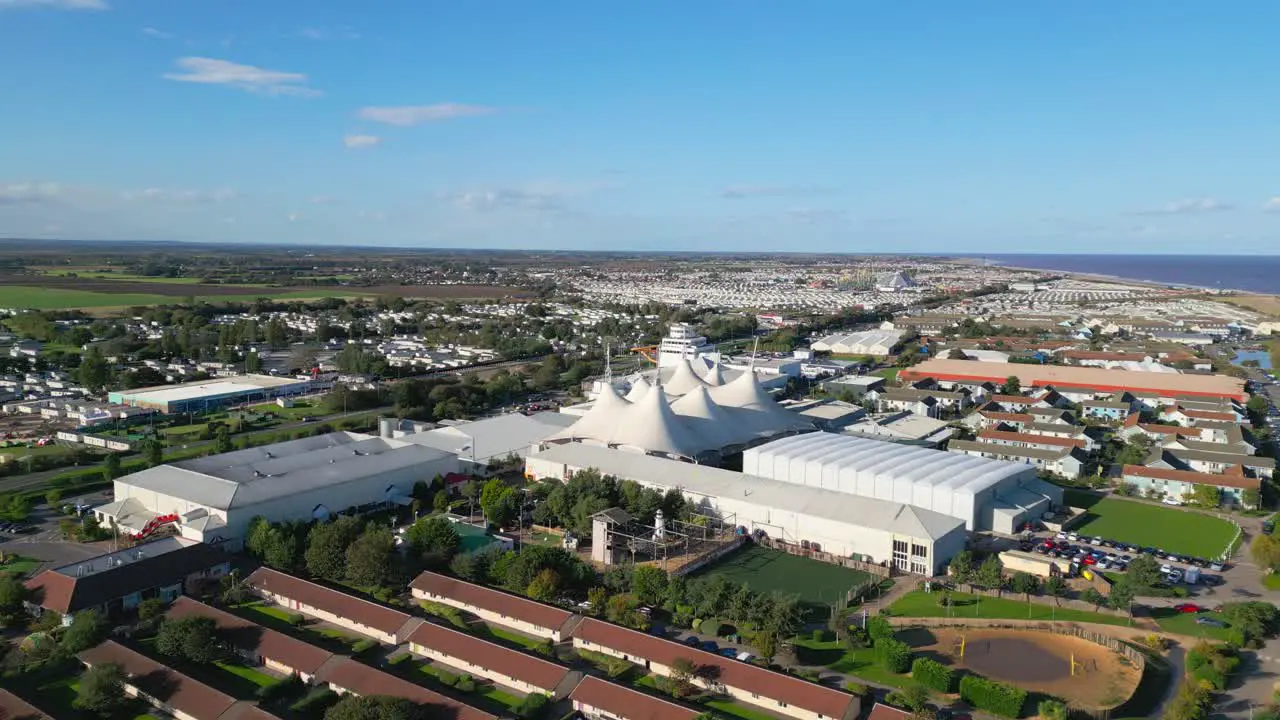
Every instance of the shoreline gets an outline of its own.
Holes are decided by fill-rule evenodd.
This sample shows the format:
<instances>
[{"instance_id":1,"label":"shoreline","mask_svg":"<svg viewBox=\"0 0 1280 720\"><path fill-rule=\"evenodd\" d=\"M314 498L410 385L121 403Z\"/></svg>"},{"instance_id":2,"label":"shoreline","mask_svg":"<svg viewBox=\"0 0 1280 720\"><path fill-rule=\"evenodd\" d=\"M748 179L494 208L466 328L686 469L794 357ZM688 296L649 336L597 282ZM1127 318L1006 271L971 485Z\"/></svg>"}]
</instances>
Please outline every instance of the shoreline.
<instances>
[{"instance_id":1,"label":"shoreline","mask_svg":"<svg viewBox=\"0 0 1280 720\"><path fill-rule=\"evenodd\" d=\"M1016 271L1055 274L1074 279L1082 279L1112 283L1123 283L1151 288L1192 290L1210 293L1229 293L1235 295L1244 295L1274 297L1280 297L1280 293L1272 293L1248 290L1241 288L1217 287L1134 278L1107 274L1032 267L1021 265L1010 265L998 262L985 262L971 258L955 257L946 257L947 261L968 266L996 267Z\"/></svg>"}]
</instances>

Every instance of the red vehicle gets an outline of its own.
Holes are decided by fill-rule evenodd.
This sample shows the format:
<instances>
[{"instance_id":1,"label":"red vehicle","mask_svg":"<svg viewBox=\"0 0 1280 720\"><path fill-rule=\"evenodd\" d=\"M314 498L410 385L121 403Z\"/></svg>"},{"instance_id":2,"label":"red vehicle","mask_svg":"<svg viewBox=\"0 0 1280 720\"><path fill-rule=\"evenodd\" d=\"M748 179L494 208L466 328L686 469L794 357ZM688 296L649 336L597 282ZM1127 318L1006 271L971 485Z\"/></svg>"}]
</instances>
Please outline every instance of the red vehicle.
<instances>
[{"instance_id":1,"label":"red vehicle","mask_svg":"<svg viewBox=\"0 0 1280 720\"><path fill-rule=\"evenodd\" d=\"M1193 603L1183 603L1174 606L1174 609L1180 613L1197 613L1206 609Z\"/></svg>"},{"instance_id":2,"label":"red vehicle","mask_svg":"<svg viewBox=\"0 0 1280 720\"><path fill-rule=\"evenodd\" d=\"M1097 559L1092 556L1085 556L1082 561L1084 565L1094 565L1097 563Z\"/></svg>"}]
</instances>

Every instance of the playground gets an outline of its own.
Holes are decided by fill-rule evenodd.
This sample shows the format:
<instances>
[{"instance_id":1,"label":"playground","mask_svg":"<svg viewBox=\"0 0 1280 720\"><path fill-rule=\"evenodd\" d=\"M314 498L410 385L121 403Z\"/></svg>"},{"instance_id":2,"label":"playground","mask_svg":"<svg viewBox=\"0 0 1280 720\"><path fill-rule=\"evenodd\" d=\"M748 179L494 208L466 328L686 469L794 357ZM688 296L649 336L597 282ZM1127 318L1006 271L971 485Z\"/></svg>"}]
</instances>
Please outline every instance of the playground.
<instances>
[{"instance_id":1,"label":"playground","mask_svg":"<svg viewBox=\"0 0 1280 720\"><path fill-rule=\"evenodd\" d=\"M1141 670L1112 650L1084 639L1066 635L1003 628L912 628L899 633L898 637L912 646L917 654L932 658L961 672L965 671L1066 700L1071 706L1090 709L1103 709L1119 706L1133 694L1141 678Z\"/></svg>"}]
</instances>

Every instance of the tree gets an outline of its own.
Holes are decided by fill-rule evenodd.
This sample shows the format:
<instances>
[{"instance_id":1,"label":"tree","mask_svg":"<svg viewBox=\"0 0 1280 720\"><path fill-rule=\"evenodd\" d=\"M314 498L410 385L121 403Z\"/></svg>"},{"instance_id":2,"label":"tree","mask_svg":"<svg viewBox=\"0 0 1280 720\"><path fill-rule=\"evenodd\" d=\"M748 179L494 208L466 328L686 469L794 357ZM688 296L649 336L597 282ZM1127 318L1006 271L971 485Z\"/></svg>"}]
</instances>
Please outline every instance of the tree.
<instances>
[{"instance_id":1,"label":"tree","mask_svg":"<svg viewBox=\"0 0 1280 720\"><path fill-rule=\"evenodd\" d=\"M1039 702L1037 709L1038 714L1042 720L1068 720L1068 715L1067 706L1058 700L1046 699Z\"/></svg>"},{"instance_id":2,"label":"tree","mask_svg":"<svg viewBox=\"0 0 1280 720\"><path fill-rule=\"evenodd\" d=\"M310 531L307 537L305 556L306 568L311 575L334 581L342 581L346 575L346 550L361 533L361 522L354 517L340 517L336 521L317 524Z\"/></svg>"},{"instance_id":3,"label":"tree","mask_svg":"<svg viewBox=\"0 0 1280 720\"><path fill-rule=\"evenodd\" d=\"M407 528L404 534L404 539L411 553L420 558L430 557L434 563L441 564L449 562L457 552L461 543L461 538L450 521L442 517L420 518Z\"/></svg>"},{"instance_id":4,"label":"tree","mask_svg":"<svg viewBox=\"0 0 1280 720\"><path fill-rule=\"evenodd\" d=\"M384 585L389 581L392 569L392 562L396 549L394 536L388 528L370 525L346 550L346 576L349 581L360 587L372 587Z\"/></svg>"},{"instance_id":5,"label":"tree","mask_svg":"<svg viewBox=\"0 0 1280 720\"><path fill-rule=\"evenodd\" d=\"M0 574L0 625L10 627L21 621L25 616L25 602L28 592L25 586L14 574Z\"/></svg>"},{"instance_id":6,"label":"tree","mask_svg":"<svg viewBox=\"0 0 1280 720\"><path fill-rule=\"evenodd\" d=\"M68 655L75 655L96 645L105 638L110 628L108 621L96 610L89 609L79 612L74 615L72 622L63 635L60 645L61 649Z\"/></svg>"},{"instance_id":7,"label":"tree","mask_svg":"<svg viewBox=\"0 0 1280 720\"><path fill-rule=\"evenodd\" d=\"M443 513L448 511L449 507L449 495L447 490L440 490L434 494L432 502L433 508L436 512Z\"/></svg>"},{"instance_id":8,"label":"tree","mask_svg":"<svg viewBox=\"0 0 1280 720\"><path fill-rule=\"evenodd\" d=\"M1011 589L1015 592L1023 594L1026 602L1030 603L1030 595L1039 589L1040 583L1038 578L1025 572L1016 572L1011 579Z\"/></svg>"},{"instance_id":9,"label":"tree","mask_svg":"<svg viewBox=\"0 0 1280 720\"><path fill-rule=\"evenodd\" d=\"M123 667L116 663L101 663L85 670L80 676L73 706L77 709L104 717L109 717L130 700L123 687L125 676Z\"/></svg>"},{"instance_id":10,"label":"tree","mask_svg":"<svg viewBox=\"0 0 1280 720\"><path fill-rule=\"evenodd\" d=\"M1160 564L1151 555L1139 554L1129 563L1128 568L1123 578L1124 583L1130 585L1135 591L1148 589L1160 582Z\"/></svg>"},{"instance_id":11,"label":"tree","mask_svg":"<svg viewBox=\"0 0 1280 720\"><path fill-rule=\"evenodd\" d=\"M922 685L913 683L898 691L891 692L885 699L891 704L898 705L913 713L920 711L928 706L929 696L928 690Z\"/></svg>"},{"instance_id":12,"label":"tree","mask_svg":"<svg viewBox=\"0 0 1280 720\"><path fill-rule=\"evenodd\" d=\"M148 467L156 467L164 463L163 454L164 447L162 442L157 438L152 438L146 441L144 450Z\"/></svg>"},{"instance_id":13,"label":"tree","mask_svg":"<svg viewBox=\"0 0 1280 720\"><path fill-rule=\"evenodd\" d=\"M219 635L216 622L210 617L194 615L180 618L167 618L161 624L156 637L156 650L162 654L199 664L205 664L217 661L226 656L225 646Z\"/></svg>"},{"instance_id":14,"label":"tree","mask_svg":"<svg viewBox=\"0 0 1280 720\"><path fill-rule=\"evenodd\" d=\"M587 591L587 601L593 614L600 614L603 610L609 598L609 592L604 586L594 586Z\"/></svg>"},{"instance_id":15,"label":"tree","mask_svg":"<svg viewBox=\"0 0 1280 720\"><path fill-rule=\"evenodd\" d=\"M105 480L110 481L120 476L121 466L120 456L116 452L111 452L105 458L103 464L103 476Z\"/></svg>"},{"instance_id":16,"label":"tree","mask_svg":"<svg viewBox=\"0 0 1280 720\"><path fill-rule=\"evenodd\" d=\"M348 693L342 699L325 711L324 720L426 720L429 716L424 707L405 699L386 696L374 695L358 696Z\"/></svg>"},{"instance_id":17,"label":"tree","mask_svg":"<svg viewBox=\"0 0 1280 720\"><path fill-rule=\"evenodd\" d=\"M1247 509L1255 509L1259 507L1261 503L1261 493L1259 489L1250 487L1243 490L1240 497L1242 505Z\"/></svg>"},{"instance_id":18,"label":"tree","mask_svg":"<svg viewBox=\"0 0 1280 720\"><path fill-rule=\"evenodd\" d=\"M983 562L976 574L976 584L986 589L999 591L1002 586L1002 575L1003 567L1001 562L996 555L989 555Z\"/></svg>"},{"instance_id":19,"label":"tree","mask_svg":"<svg viewBox=\"0 0 1280 720\"><path fill-rule=\"evenodd\" d=\"M1043 591L1048 595L1055 599L1055 604L1060 604L1060 599L1065 593L1067 588L1065 580L1062 577L1054 575L1046 579L1043 585Z\"/></svg>"},{"instance_id":20,"label":"tree","mask_svg":"<svg viewBox=\"0 0 1280 720\"><path fill-rule=\"evenodd\" d=\"M1108 598L1108 604L1114 609L1128 611L1135 596L1135 592L1133 586L1126 582L1121 582L1113 585Z\"/></svg>"},{"instance_id":21,"label":"tree","mask_svg":"<svg viewBox=\"0 0 1280 720\"><path fill-rule=\"evenodd\" d=\"M1006 395L1021 395L1022 391L1019 378L1015 375L1011 375L1006 378L1002 388L1002 393Z\"/></svg>"},{"instance_id":22,"label":"tree","mask_svg":"<svg viewBox=\"0 0 1280 720\"><path fill-rule=\"evenodd\" d=\"M1198 484L1194 486L1191 495L1191 502L1201 507L1208 508L1217 508L1221 501L1221 492L1219 488L1215 486L1206 484Z\"/></svg>"},{"instance_id":23,"label":"tree","mask_svg":"<svg viewBox=\"0 0 1280 720\"><path fill-rule=\"evenodd\" d=\"M559 589L560 577L554 570L547 568L540 571L527 586L525 594L532 599L544 602L549 602L555 599Z\"/></svg>"},{"instance_id":24,"label":"tree","mask_svg":"<svg viewBox=\"0 0 1280 720\"><path fill-rule=\"evenodd\" d=\"M153 620L163 616L165 609L165 605L163 601L158 598L149 598L140 602L137 608L138 618L144 622Z\"/></svg>"},{"instance_id":25,"label":"tree","mask_svg":"<svg viewBox=\"0 0 1280 720\"><path fill-rule=\"evenodd\" d=\"M111 376L111 369L109 364L103 356L101 350L96 346L91 346L88 351L83 354L77 374L81 384L92 390L98 390L105 387Z\"/></svg>"},{"instance_id":26,"label":"tree","mask_svg":"<svg viewBox=\"0 0 1280 720\"><path fill-rule=\"evenodd\" d=\"M215 453L220 454L229 452L233 449L230 428L225 425L220 425L215 432L215 445L214 449Z\"/></svg>"},{"instance_id":27,"label":"tree","mask_svg":"<svg viewBox=\"0 0 1280 720\"><path fill-rule=\"evenodd\" d=\"M632 591L643 604L650 605L658 604L665 593L668 580L667 573L658 567L642 565L635 568L631 578L631 585Z\"/></svg>"},{"instance_id":28,"label":"tree","mask_svg":"<svg viewBox=\"0 0 1280 720\"><path fill-rule=\"evenodd\" d=\"M261 369L261 360L257 352L252 351L245 354L244 359L244 367L246 373L258 373Z\"/></svg>"},{"instance_id":29,"label":"tree","mask_svg":"<svg viewBox=\"0 0 1280 720\"><path fill-rule=\"evenodd\" d=\"M485 483L480 494L480 502L482 510L487 520L496 527L501 528L511 525L519 511L519 502L514 489L498 478L493 478Z\"/></svg>"},{"instance_id":30,"label":"tree","mask_svg":"<svg viewBox=\"0 0 1280 720\"><path fill-rule=\"evenodd\" d=\"M1266 568L1275 569L1280 568L1280 538L1273 535L1259 533L1253 540L1250 547L1251 556L1258 565Z\"/></svg>"},{"instance_id":31,"label":"tree","mask_svg":"<svg viewBox=\"0 0 1280 720\"><path fill-rule=\"evenodd\" d=\"M481 491L480 484L473 480L468 480L461 485L459 491L463 498L468 500L470 509L468 514L473 514L475 502L479 499Z\"/></svg>"},{"instance_id":32,"label":"tree","mask_svg":"<svg viewBox=\"0 0 1280 720\"><path fill-rule=\"evenodd\" d=\"M1082 600L1094 606L1096 610L1106 603L1106 599L1095 587L1088 587L1082 592L1081 597Z\"/></svg>"},{"instance_id":33,"label":"tree","mask_svg":"<svg viewBox=\"0 0 1280 720\"><path fill-rule=\"evenodd\" d=\"M948 565L949 572L956 583L963 585L972 585L974 576L973 555L969 550L961 550L953 556Z\"/></svg>"}]
</instances>

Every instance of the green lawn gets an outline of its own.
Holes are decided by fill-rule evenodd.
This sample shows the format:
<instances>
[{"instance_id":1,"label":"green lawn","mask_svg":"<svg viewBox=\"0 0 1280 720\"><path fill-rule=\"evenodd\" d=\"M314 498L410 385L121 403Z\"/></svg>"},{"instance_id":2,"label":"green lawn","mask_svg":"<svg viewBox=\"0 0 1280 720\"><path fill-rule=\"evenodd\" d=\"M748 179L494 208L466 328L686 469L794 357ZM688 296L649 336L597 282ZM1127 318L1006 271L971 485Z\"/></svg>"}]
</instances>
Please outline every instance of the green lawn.
<instances>
[{"instance_id":1,"label":"green lawn","mask_svg":"<svg viewBox=\"0 0 1280 720\"><path fill-rule=\"evenodd\" d=\"M288 623L292 613L278 607L266 605L259 602L252 602L239 605L237 609L245 610L263 615L278 621Z\"/></svg>"},{"instance_id":2,"label":"green lawn","mask_svg":"<svg viewBox=\"0 0 1280 720\"><path fill-rule=\"evenodd\" d=\"M1085 622L1124 626L1130 624L1126 617L1065 608L1057 608L1051 604L1028 603L1018 599L981 597L966 593L956 592L951 593L953 605L948 616L948 609L938 605L939 594L913 590L890 605L890 615L901 617L948 617L1047 620Z\"/></svg>"},{"instance_id":3,"label":"green lawn","mask_svg":"<svg viewBox=\"0 0 1280 720\"><path fill-rule=\"evenodd\" d=\"M1273 573L1263 576L1262 583L1268 590L1280 590L1280 573Z\"/></svg>"},{"instance_id":4,"label":"green lawn","mask_svg":"<svg viewBox=\"0 0 1280 720\"><path fill-rule=\"evenodd\" d=\"M894 368L887 368L876 370L871 373L872 375L884 378L888 382L893 382L896 378L901 369L896 367Z\"/></svg>"},{"instance_id":5,"label":"green lawn","mask_svg":"<svg viewBox=\"0 0 1280 720\"><path fill-rule=\"evenodd\" d=\"M778 591L784 594L798 594L803 602L811 606L827 604L843 599L846 592L869 579L869 574L754 545L749 545L696 572L697 577L723 576L735 582L748 584L753 590L764 592Z\"/></svg>"},{"instance_id":6,"label":"green lawn","mask_svg":"<svg viewBox=\"0 0 1280 720\"><path fill-rule=\"evenodd\" d=\"M1225 520L1191 511L1178 510L1157 505L1105 497L1089 507L1083 520L1072 528L1082 535L1097 536L1141 546L1152 546L1176 553L1211 558L1220 557L1235 534L1234 526Z\"/></svg>"},{"instance_id":7,"label":"green lawn","mask_svg":"<svg viewBox=\"0 0 1280 720\"><path fill-rule=\"evenodd\" d=\"M866 681L897 688L904 688L917 684L908 674L899 675L891 673L875 662L872 648L849 649L837 641L815 641L810 638L798 637L793 640L798 662L803 665L820 666L825 667L833 671L854 676Z\"/></svg>"},{"instance_id":8,"label":"green lawn","mask_svg":"<svg viewBox=\"0 0 1280 720\"><path fill-rule=\"evenodd\" d=\"M0 308L55 310L82 308L121 308L133 306L150 306L180 304L186 302L186 297L180 296L144 293L106 293L64 288L7 285L0 287ZM192 291L196 301L209 303L248 302L259 296L283 299L315 299L329 297L355 297L370 294L357 288L338 288L318 285L315 289L302 289L262 288L260 293L246 293L242 295L199 295L199 286L193 286Z\"/></svg>"},{"instance_id":9,"label":"green lawn","mask_svg":"<svg viewBox=\"0 0 1280 720\"><path fill-rule=\"evenodd\" d=\"M274 685L282 679L241 664L233 662L217 662L216 665L223 670L250 682L259 687L266 687Z\"/></svg>"},{"instance_id":10,"label":"green lawn","mask_svg":"<svg viewBox=\"0 0 1280 720\"><path fill-rule=\"evenodd\" d=\"M486 625L489 634L506 642L512 644L534 651L544 646L543 641L535 638L523 635L519 633L510 631L491 625Z\"/></svg>"},{"instance_id":11,"label":"green lawn","mask_svg":"<svg viewBox=\"0 0 1280 720\"><path fill-rule=\"evenodd\" d=\"M727 699L706 700L703 704L725 715L746 720L777 720L776 716L767 713Z\"/></svg>"},{"instance_id":12,"label":"green lawn","mask_svg":"<svg viewBox=\"0 0 1280 720\"><path fill-rule=\"evenodd\" d=\"M5 560L0 566L0 572L25 575L41 565L41 561L17 555L7 555Z\"/></svg>"},{"instance_id":13,"label":"green lawn","mask_svg":"<svg viewBox=\"0 0 1280 720\"><path fill-rule=\"evenodd\" d=\"M273 402L249 406L249 410L256 413L272 413L284 420L299 420L303 417L324 415L322 408L317 407L311 401L296 401L292 407L284 408Z\"/></svg>"},{"instance_id":14,"label":"green lawn","mask_svg":"<svg viewBox=\"0 0 1280 720\"><path fill-rule=\"evenodd\" d=\"M83 712L74 708L73 704L78 692L78 677L67 677L39 686L30 697L24 698L40 709L60 720L102 720L98 715ZM123 711L115 717L133 720L159 720L158 716L147 713L148 707L142 700L132 700Z\"/></svg>"},{"instance_id":15,"label":"green lawn","mask_svg":"<svg viewBox=\"0 0 1280 720\"><path fill-rule=\"evenodd\" d=\"M1181 613L1171 608L1153 608L1150 613L1161 629L1167 632L1213 640L1226 640L1229 626L1223 627L1198 624L1195 620L1202 617L1226 623L1219 613L1215 613L1210 611L1198 613Z\"/></svg>"}]
</instances>

